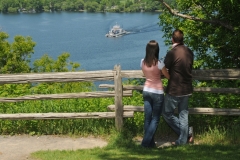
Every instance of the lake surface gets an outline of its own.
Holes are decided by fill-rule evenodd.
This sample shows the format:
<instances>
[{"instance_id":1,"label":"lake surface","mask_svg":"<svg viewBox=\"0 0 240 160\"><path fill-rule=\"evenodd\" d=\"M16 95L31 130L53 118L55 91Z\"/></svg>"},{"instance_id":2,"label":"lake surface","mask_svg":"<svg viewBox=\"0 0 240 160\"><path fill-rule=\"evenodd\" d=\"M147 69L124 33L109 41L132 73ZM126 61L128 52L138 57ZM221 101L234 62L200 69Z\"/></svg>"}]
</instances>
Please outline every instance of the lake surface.
<instances>
[{"instance_id":1,"label":"lake surface","mask_svg":"<svg viewBox=\"0 0 240 160\"><path fill-rule=\"evenodd\" d=\"M70 61L80 63L81 67L80 68L88 71L97 70L112 70L116 64L120 64L123 70L140 70L140 61L145 55L145 48L148 41L153 39L159 42L160 48L160 57L165 56L168 46L164 46L163 34L159 25L158 26L159 18L158 20L159 13L85 13L87 12L79 13L59 12L61 13L18 14L0 14L0 26L3 32L7 32L10 36L8 40L12 42L15 35L30 36L36 43L32 57L32 62L46 54L55 59L63 52L68 52L71 54ZM116 23L120 24L124 29L132 33L116 38L108 38L104 36L110 29Z\"/></svg>"}]
</instances>

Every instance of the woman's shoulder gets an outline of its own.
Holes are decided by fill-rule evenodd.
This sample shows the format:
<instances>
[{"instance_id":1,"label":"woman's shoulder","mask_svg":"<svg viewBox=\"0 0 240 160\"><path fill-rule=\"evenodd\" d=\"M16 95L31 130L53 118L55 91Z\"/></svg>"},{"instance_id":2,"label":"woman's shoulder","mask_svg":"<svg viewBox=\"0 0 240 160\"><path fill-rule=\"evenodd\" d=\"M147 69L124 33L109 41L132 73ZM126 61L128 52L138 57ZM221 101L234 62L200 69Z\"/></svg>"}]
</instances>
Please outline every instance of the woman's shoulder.
<instances>
[{"instance_id":1,"label":"woman's shoulder","mask_svg":"<svg viewBox=\"0 0 240 160\"><path fill-rule=\"evenodd\" d=\"M158 68L161 69L165 66L164 62L162 61L164 60L158 60Z\"/></svg>"},{"instance_id":2,"label":"woman's shoulder","mask_svg":"<svg viewBox=\"0 0 240 160\"><path fill-rule=\"evenodd\" d=\"M144 59L141 59L140 63L140 67L142 67Z\"/></svg>"},{"instance_id":3,"label":"woman's shoulder","mask_svg":"<svg viewBox=\"0 0 240 160\"><path fill-rule=\"evenodd\" d=\"M159 61L158 59L158 64L164 64L164 61L160 59Z\"/></svg>"}]
</instances>

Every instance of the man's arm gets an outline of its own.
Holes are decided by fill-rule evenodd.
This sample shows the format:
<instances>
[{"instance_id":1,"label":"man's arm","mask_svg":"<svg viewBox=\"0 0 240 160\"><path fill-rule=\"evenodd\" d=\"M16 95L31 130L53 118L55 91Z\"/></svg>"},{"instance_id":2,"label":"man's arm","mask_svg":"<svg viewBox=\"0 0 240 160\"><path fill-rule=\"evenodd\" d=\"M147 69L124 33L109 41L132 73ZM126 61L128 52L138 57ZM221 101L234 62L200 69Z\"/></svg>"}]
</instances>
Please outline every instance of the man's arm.
<instances>
[{"instance_id":1,"label":"man's arm","mask_svg":"<svg viewBox=\"0 0 240 160\"><path fill-rule=\"evenodd\" d=\"M170 69L172 63L172 59L173 60L171 51L169 51L166 55L165 59L164 60L165 67L168 69Z\"/></svg>"}]
</instances>

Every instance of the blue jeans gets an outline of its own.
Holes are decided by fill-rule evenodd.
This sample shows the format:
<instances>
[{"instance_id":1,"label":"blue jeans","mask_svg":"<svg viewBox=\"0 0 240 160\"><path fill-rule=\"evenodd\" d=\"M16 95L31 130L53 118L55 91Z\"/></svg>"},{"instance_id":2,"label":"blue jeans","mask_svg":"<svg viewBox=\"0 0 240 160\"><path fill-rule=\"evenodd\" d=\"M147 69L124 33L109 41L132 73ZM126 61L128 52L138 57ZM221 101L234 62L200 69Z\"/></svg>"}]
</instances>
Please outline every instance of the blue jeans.
<instances>
[{"instance_id":1,"label":"blue jeans","mask_svg":"<svg viewBox=\"0 0 240 160\"><path fill-rule=\"evenodd\" d=\"M162 109L164 99L164 95L163 94L159 94L143 91L144 107L144 134L143 139L141 145L145 147L153 147L155 146L154 137L155 132L158 126Z\"/></svg>"},{"instance_id":2,"label":"blue jeans","mask_svg":"<svg viewBox=\"0 0 240 160\"><path fill-rule=\"evenodd\" d=\"M185 144L187 143L188 135L188 113L189 115L188 108L188 102L189 96L177 97L166 94L165 97L163 108L163 114L162 112L163 117L167 123L175 132L179 137L175 142L176 145L180 145ZM179 116L178 117L174 115L174 112L175 108L179 108L178 109Z\"/></svg>"}]
</instances>

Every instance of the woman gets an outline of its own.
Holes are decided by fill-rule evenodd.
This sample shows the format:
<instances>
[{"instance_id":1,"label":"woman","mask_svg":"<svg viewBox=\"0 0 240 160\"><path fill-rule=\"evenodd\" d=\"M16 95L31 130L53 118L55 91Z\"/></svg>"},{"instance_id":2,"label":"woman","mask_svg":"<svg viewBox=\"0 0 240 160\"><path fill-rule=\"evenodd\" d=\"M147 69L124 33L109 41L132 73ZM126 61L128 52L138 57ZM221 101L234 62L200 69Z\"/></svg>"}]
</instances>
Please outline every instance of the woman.
<instances>
[{"instance_id":1,"label":"woman","mask_svg":"<svg viewBox=\"0 0 240 160\"><path fill-rule=\"evenodd\" d=\"M158 60L159 58L159 47L158 43L154 40L152 40L147 44L146 49L146 53L145 58L141 60L141 64L140 65L142 69L143 73L146 78L146 79L143 90L144 108L144 136L141 145L144 147L155 147L154 136L156 130L158 125L162 109L162 107L164 99L164 92L163 85L161 79L161 75L163 74L168 80L170 77L165 66L163 62Z\"/></svg>"}]
</instances>

